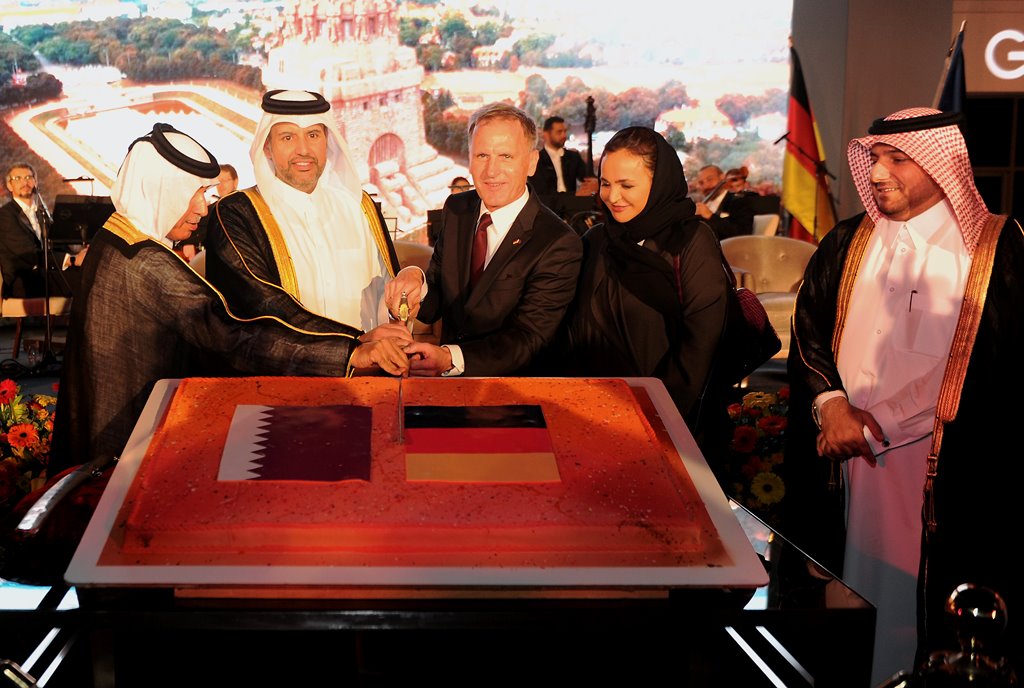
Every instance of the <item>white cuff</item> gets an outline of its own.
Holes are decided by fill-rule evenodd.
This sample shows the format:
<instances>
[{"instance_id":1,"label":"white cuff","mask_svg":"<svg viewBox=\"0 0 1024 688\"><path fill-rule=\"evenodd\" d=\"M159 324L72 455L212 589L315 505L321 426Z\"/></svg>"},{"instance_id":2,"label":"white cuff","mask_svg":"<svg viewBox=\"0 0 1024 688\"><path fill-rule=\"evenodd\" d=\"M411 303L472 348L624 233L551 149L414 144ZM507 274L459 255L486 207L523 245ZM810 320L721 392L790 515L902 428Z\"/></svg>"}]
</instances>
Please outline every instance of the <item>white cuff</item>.
<instances>
[{"instance_id":1,"label":"white cuff","mask_svg":"<svg viewBox=\"0 0 1024 688\"><path fill-rule=\"evenodd\" d=\"M461 349L458 345L445 345L442 347L449 351L452 361L452 368L440 374L445 377L457 376L462 375L465 371L464 358Z\"/></svg>"},{"instance_id":2,"label":"white cuff","mask_svg":"<svg viewBox=\"0 0 1024 688\"><path fill-rule=\"evenodd\" d=\"M846 392L842 390L835 390L833 391L825 392L818 395L814 400L812 406L812 417L819 430L821 427L821 408L824 403L832 399L841 397L848 400Z\"/></svg>"}]
</instances>

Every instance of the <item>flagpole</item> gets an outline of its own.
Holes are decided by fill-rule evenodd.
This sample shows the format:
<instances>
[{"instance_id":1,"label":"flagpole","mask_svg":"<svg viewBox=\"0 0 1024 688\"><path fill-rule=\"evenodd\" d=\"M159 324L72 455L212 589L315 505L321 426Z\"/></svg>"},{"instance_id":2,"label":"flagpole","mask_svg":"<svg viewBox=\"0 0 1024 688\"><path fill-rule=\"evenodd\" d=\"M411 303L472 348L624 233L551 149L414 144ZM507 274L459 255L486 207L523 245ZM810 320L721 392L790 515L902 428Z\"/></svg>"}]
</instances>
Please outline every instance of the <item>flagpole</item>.
<instances>
[{"instance_id":1,"label":"flagpole","mask_svg":"<svg viewBox=\"0 0 1024 688\"><path fill-rule=\"evenodd\" d=\"M835 175L830 172L826 165L825 161L811 155L795 141L789 137L788 131L775 141L775 145L785 140L788 145L792 145L800 154L814 165L816 181L819 188L823 185L831 207L833 217L836 217L835 201L827 178L837 179ZM818 221L818 201L816 188L814 206L814 225L811 230L817 239Z\"/></svg>"},{"instance_id":2,"label":"flagpole","mask_svg":"<svg viewBox=\"0 0 1024 688\"><path fill-rule=\"evenodd\" d=\"M965 18L961 24L948 49L943 68L933 100L932 107L938 109L946 84L952 62L952 58L958 42L963 39L966 22Z\"/></svg>"}]
</instances>

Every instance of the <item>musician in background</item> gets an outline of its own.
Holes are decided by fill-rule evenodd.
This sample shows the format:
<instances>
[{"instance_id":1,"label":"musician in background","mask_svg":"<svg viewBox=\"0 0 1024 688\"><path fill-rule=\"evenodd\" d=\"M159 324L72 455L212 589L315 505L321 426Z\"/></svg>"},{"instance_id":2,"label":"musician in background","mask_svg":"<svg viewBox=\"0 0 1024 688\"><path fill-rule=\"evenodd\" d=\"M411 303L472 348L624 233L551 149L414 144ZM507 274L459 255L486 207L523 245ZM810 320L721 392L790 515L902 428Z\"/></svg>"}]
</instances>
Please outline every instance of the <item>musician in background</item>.
<instances>
[{"instance_id":1,"label":"musician in background","mask_svg":"<svg viewBox=\"0 0 1024 688\"><path fill-rule=\"evenodd\" d=\"M727 182L725 186L728 191L735 194L744 195L757 195L757 192L752 189L748 181L749 169L745 166L740 166L742 167L729 169L726 173Z\"/></svg>"},{"instance_id":2,"label":"musician in background","mask_svg":"<svg viewBox=\"0 0 1024 688\"><path fill-rule=\"evenodd\" d=\"M568 129L564 119L556 115L546 119L543 126L542 135L543 144L540 148L536 172L527 179L534 191L541 196L548 196L558 193L577 194L577 182L583 182L588 179L588 169L581 155L576 151L565 147L568 136ZM597 183L590 181L584 187L584 193L595 193Z\"/></svg>"},{"instance_id":3,"label":"musician in background","mask_svg":"<svg viewBox=\"0 0 1024 688\"><path fill-rule=\"evenodd\" d=\"M13 199L0 208L0 269L3 279L2 294L7 297L45 297L43 242L43 225L52 221L37 190L37 182L34 169L29 163L19 162L8 167L5 176L5 184ZM87 254L84 248L76 254L56 253L51 251L49 263L50 269L49 296L70 296L79 281L78 267Z\"/></svg>"},{"instance_id":4,"label":"musician in background","mask_svg":"<svg viewBox=\"0 0 1024 688\"><path fill-rule=\"evenodd\" d=\"M696 204L696 213L711 225L719 240L736 236L752 234L754 210L743 194L737 194L730 191L728 187L730 177L724 174L720 168L714 165L707 165L699 170L696 183L697 188L702 197Z\"/></svg>"}]
</instances>

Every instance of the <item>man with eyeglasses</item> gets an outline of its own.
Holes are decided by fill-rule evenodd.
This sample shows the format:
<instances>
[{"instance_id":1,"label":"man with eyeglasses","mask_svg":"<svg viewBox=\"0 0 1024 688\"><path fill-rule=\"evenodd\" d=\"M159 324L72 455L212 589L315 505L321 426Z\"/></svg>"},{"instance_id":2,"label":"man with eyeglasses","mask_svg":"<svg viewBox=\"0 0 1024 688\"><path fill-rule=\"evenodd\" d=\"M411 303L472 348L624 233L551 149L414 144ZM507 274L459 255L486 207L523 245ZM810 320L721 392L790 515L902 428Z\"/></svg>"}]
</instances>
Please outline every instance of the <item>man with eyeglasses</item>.
<instances>
[{"instance_id":1,"label":"man with eyeglasses","mask_svg":"<svg viewBox=\"0 0 1024 688\"><path fill-rule=\"evenodd\" d=\"M459 176L454 178L449 186L449 189L452 194L460 193L471 190L473 187L469 180L464 177Z\"/></svg>"},{"instance_id":2,"label":"man with eyeglasses","mask_svg":"<svg viewBox=\"0 0 1024 688\"><path fill-rule=\"evenodd\" d=\"M28 163L18 162L8 168L4 177L7 190L12 195L12 200L0 207L0 269L3 279L2 293L6 296L21 298L45 295L43 276L42 210L38 204L42 202L36 191L37 185L34 169ZM51 255L50 295L70 295L72 290L67 275L61 274L62 270L77 266L86 255L83 251L77 255L60 253ZM76 281L77 274L71 281Z\"/></svg>"}]
</instances>

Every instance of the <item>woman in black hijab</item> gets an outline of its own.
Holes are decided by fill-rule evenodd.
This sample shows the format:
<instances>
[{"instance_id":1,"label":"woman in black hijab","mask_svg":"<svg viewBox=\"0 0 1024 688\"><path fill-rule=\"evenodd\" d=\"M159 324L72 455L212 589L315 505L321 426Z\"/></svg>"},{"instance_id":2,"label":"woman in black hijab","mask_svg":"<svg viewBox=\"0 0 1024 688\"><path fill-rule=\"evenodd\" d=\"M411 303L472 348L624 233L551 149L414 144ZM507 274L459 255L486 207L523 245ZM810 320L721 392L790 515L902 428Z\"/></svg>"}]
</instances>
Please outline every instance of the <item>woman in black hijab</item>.
<instances>
[{"instance_id":1,"label":"woman in black hijab","mask_svg":"<svg viewBox=\"0 0 1024 688\"><path fill-rule=\"evenodd\" d=\"M718 345L725 329L729 284L718 242L711 228L696 216L677 153L660 135L648 128L632 127L619 131L604 148L600 170L600 199L606 223L594 227L584 236L585 256L575 301L564 323L565 356L561 361L572 376L656 377L662 380L709 461L725 448L725 388L714 382L712 372Z\"/></svg>"}]
</instances>

